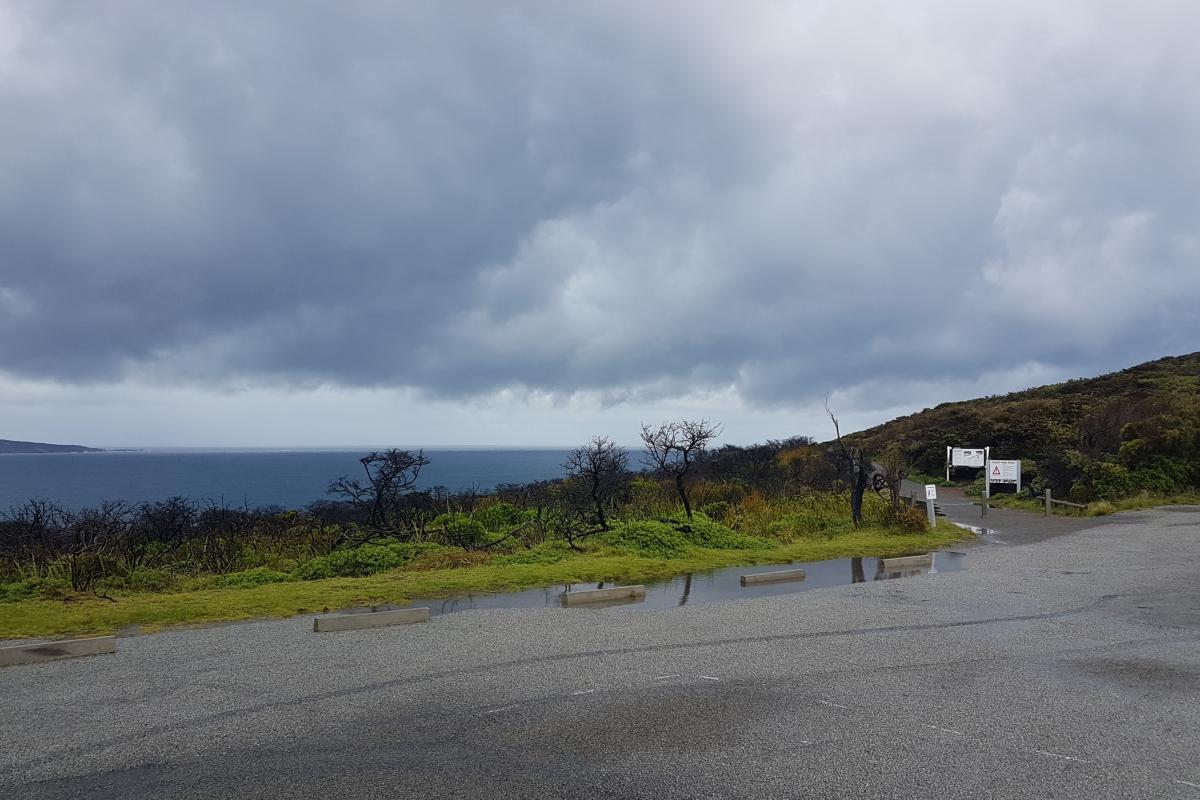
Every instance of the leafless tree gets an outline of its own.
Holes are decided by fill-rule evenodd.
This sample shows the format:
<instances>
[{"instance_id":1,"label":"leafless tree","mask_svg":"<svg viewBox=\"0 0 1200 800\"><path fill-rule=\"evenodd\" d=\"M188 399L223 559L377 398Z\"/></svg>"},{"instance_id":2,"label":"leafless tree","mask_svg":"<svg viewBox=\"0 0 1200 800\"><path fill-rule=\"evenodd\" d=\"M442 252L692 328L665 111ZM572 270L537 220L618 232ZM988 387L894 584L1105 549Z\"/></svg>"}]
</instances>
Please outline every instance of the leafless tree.
<instances>
[{"instance_id":1,"label":"leafless tree","mask_svg":"<svg viewBox=\"0 0 1200 800\"><path fill-rule=\"evenodd\" d=\"M579 542L587 537L598 533L600 529L589 519L587 514L577 504L564 497L556 506L554 510L554 528L563 538L574 551L582 551Z\"/></svg>"},{"instance_id":2,"label":"leafless tree","mask_svg":"<svg viewBox=\"0 0 1200 800\"><path fill-rule=\"evenodd\" d=\"M722 426L703 420L694 421L686 420L664 423L655 428L643 422L641 438L645 448L645 464L665 475L671 477L688 519L692 519L692 511L688 489L688 475L697 460L712 441L720 435Z\"/></svg>"},{"instance_id":3,"label":"leafless tree","mask_svg":"<svg viewBox=\"0 0 1200 800\"><path fill-rule=\"evenodd\" d=\"M207 570L218 574L233 570L241 554L246 541L253 533L258 522L258 515L245 505L238 507L231 506L222 499L209 498L202 503L196 517L189 543L190 556Z\"/></svg>"},{"instance_id":4,"label":"leafless tree","mask_svg":"<svg viewBox=\"0 0 1200 800\"><path fill-rule=\"evenodd\" d=\"M605 511L619 492L628 475L628 455L626 451L606 437L596 435L589 443L572 451L564 465L568 478L568 486L583 493L594 510L600 530L608 530L609 526Z\"/></svg>"},{"instance_id":5,"label":"leafless tree","mask_svg":"<svg viewBox=\"0 0 1200 800\"><path fill-rule=\"evenodd\" d=\"M912 468L912 460L899 443L893 442L884 448L879 457L877 463L879 471L875 472L872 480L874 489L881 494L886 489L889 494L890 504L894 514L899 511L902 485Z\"/></svg>"},{"instance_id":6,"label":"leafless tree","mask_svg":"<svg viewBox=\"0 0 1200 800\"><path fill-rule=\"evenodd\" d=\"M102 557L105 552L116 544L126 532L133 507L129 504L117 501L107 501L95 508L63 514L67 525L62 528L64 561L72 587L77 591L91 590L104 572Z\"/></svg>"},{"instance_id":7,"label":"leafless tree","mask_svg":"<svg viewBox=\"0 0 1200 800\"><path fill-rule=\"evenodd\" d=\"M403 497L414 487L422 468L431 462L420 449L416 453L397 449L389 449L382 452L373 452L359 460L364 472L365 480L343 476L329 486L328 493L342 498L352 504L364 517L373 534L397 533L402 527Z\"/></svg>"},{"instance_id":8,"label":"leafless tree","mask_svg":"<svg viewBox=\"0 0 1200 800\"><path fill-rule=\"evenodd\" d=\"M113 548L114 559L127 574L140 567L151 566L151 561L166 559L186 538L194 527L198 511L195 503L181 496L174 496L164 501L143 503L138 506L126 534Z\"/></svg>"},{"instance_id":9,"label":"leafless tree","mask_svg":"<svg viewBox=\"0 0 1200 800\"><path fill-rule=\"evenodd\" d=\"M848 481L851 489L851 508L853 524L856 528L862 525L863 498L874 471L870 460L862 447L846 443L840 432L840 426L836 417L826 404L826 410L835 428L836 440L835 456L839 464L839 468Z\"/></svg>"},{"instance_id":10,"label":"leafless tree","mask_svg":"<svg viewBox=\"0 0 1200 800\"><path fill-rule=\"evenodd\" d=\"M44 575L52 560L61 554L62 532L66 525L66 510L44 499L33 499L18 507L11 507L0 522L0 552L10 564L13 574L25 573L28 568L36 576Z\"/></svg>"}]
</instances>

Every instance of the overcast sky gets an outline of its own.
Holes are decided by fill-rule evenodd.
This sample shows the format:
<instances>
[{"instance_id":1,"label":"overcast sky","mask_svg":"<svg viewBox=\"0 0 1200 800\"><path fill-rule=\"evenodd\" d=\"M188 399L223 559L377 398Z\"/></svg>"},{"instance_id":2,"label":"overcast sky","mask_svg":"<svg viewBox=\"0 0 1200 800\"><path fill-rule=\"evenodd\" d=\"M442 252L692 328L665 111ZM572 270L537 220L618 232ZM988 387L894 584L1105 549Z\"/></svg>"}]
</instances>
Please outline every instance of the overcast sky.
<instances>
[{"instance_id":1,"label":"overcast sky","mask_svg":"<svg viewBox=\"0 0 1200 800\"><path fill-rule=\"evenodd\" d=\"M1153 357L1200 350L1200 8L1191 0L757 2L255 2L0 2L0 437L117 445L573 444L596 432L633 442L639 421L698 415L725 422L727 442L829 432L824 397L853 429L944 401L1116 369Z\"/></svg>"}]
</instances>

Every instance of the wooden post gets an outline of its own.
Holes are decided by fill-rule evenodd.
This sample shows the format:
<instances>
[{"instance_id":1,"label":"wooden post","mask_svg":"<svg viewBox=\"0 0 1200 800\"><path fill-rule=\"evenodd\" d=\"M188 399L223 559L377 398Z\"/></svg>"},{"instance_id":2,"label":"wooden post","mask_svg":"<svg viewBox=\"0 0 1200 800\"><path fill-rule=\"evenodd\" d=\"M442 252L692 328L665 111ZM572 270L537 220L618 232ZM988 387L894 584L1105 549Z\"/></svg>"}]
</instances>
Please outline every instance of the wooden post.
<instances>
[{"instance_id":1,"label":"wooden post","mask_svg":"<svg viewBox=\"0 0 1200 800\"><path fill-rule=\"evenodd\" d=\"M1045 488L1045 515L1049 517L1052 513L1052 493L1050 488Z\"/></svg>"}]
</instances>

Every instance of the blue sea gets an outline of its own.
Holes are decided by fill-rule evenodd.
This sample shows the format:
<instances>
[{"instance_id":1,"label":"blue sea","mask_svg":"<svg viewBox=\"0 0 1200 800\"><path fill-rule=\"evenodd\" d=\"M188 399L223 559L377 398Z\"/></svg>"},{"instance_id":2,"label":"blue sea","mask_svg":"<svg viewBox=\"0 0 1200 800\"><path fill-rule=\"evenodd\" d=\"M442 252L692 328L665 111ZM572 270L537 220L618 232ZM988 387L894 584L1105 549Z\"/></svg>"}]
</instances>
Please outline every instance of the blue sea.
<instances>
[{"instance_id":1,"label":"blue sea","mask_svg":"<svg viewBox=\"0 0 1200 800\"><path fill-rule=\"evenodd\" d=\"M47 499L74 509L94 505L104 500L155 501L178 495L198 500L214 500L232 505L301 507L326 497L328 484L342 475L362 476L359 459L370 450L161 450L70 454L0 455L0 511L34 498ZM461 448L424 450L432 462L421 471L418 487L444 486L452 490L476 488L487 491L502 483L520 483L562 477L566 449Z\"/></svg>"}]
</instances>

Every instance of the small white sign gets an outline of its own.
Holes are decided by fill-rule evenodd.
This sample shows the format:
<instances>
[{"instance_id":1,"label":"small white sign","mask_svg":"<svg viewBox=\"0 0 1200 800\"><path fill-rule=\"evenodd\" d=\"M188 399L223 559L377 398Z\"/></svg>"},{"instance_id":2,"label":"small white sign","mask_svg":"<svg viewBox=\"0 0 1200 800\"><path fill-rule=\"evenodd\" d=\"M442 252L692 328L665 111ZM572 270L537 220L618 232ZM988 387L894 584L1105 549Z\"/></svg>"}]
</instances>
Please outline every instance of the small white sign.
<instances>
[{"instance_id":1,"label":"small white sign","mask_svg":"<svg viewBox=\"0 0 1200 800\"><path fill-rule=\"evenodd\" d=\"M952 448L950 465L954 467L973 467L980 468L985 466L985 450L981 448L972 449L964 448Z\"/></svg>"},{"instance_id":2,"label":"small white sign","mask_svg":"<svg viewBox=\"0 0 1200 800\"><path fill-rule=\"evenodd\" d=\"M937 500L937 489L936 485L932 484L925 484L925 495L927 500Z\"/></svg>"},{"instance_id":3,"label":"small white sign","mask_svg":"<svg viewBox=\"0 0 1200 800\"><path fill-rule=\"evenodd\" d=\"M1003 483L1020 484L1020 460L993 460L988 463L988 481L991 483Z\"/></svg>"}]
</instances>

